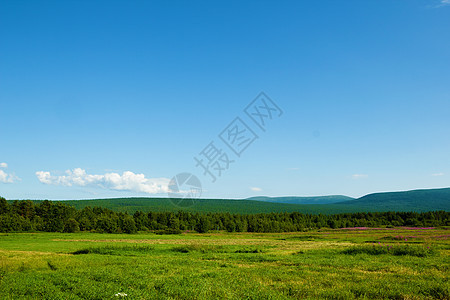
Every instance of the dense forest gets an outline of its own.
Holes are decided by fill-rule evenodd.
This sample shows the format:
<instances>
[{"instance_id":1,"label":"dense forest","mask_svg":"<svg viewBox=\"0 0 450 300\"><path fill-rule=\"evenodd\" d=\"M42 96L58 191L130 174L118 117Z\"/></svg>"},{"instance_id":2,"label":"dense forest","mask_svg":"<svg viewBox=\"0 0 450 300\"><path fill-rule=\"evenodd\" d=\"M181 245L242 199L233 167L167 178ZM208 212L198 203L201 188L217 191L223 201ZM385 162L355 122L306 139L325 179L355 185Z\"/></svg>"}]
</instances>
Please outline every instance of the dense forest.
<instances>
[{"instance_id":1,"label":"dense forest","mask_svg":"<svg viewBox=\"0 0 450 300\"><path fill-rule=\"evenodd\" d=\"M214 230L225 230L229 232L293 232L324 228L369 227L381 227L404 226L421 227L450 226L450 212L440 211L418 213L414 212L390 212L346 213L331 215L322 215L302 214L297 212L281 213L241 214L219 213L196 213L183 211L173 212L145 212L137 211L132 215L122 212L116 212L106 208L96 207L86 207L78 209L63 203L49 201L35 202L27 200L8 203L4 198L0 197L0 232L46 231L51 232L72 232L85 231L115 233L135 233L139 231L154 231L158 233L180 233L184 231L194 231L202 233Z\"/></svg>"}]
</instances>

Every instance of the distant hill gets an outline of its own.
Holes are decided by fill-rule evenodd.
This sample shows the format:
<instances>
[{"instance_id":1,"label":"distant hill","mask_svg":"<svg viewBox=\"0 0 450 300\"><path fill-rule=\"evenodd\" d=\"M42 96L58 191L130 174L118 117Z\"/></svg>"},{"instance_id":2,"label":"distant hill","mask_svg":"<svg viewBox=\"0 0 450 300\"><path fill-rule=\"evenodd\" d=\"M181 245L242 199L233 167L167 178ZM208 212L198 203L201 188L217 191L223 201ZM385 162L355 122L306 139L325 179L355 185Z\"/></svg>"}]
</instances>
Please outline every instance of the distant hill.
<instances>
[{"instance_id":1,"label":"distant hill","mask_svg":"<svg viewBox=\"0 0 450 300\"><path fill-rule=\"evenodd\" d=\"M398 211L406 211L404 210L419 211L441 210L450 211L450 188L444 188L442 189L427 189L407 191L397 192L389 192L369 194L357 199L337 203L333 204L339 206L356 207L363 208L372 210L375 209L379 211L385 211L389 210Z\"/></svg>"},{"instance_id":2,"label":"distant hill","mask_svg":"<svg viewBox=\"0 0 450 300\"><path fill-rule=\"evenodd\" d=\"M322 196L302 197L294 196L276 197L272 197L260 196L248 198L245 200L250 200L270 202L276 203L299 204L329 204L347 201L356 199L347 196L339 195L331 195L327 196Z\"/></svg>"},{"instance_id":3,"label":"distant hill","mask_svg":"<svg viewBox=\"0 0 450 300\"><path fill-rule=\"evenodd\" d=\"M296 211L304 213L319 214L317 213L328 214L339 212L353 211L356 209L344 206L330 207L326 207L323 205L307 205L280 203L275 203L262 201L248 200L212 199L196 199L194 205L187 207L180 207L176 206L167 198L114 198L110 199L76 200L67 200L59 201L73 206L79 210L87 206L96 206L108 208L112 210L133 213L140 210L145 212L152 211L173 211L175 212L180 210L194 212L224 212L246 214L266 213L277 212L292 212ZM362 211L357 209L355 211Z\"/></svg>"},{"instance_id":4,"label":"distant hill","mask_svg":"<svg viewBox=\"0 0 450 300\"><path fill-rule=\"evenodd\" d=\"M244 214L250 214L280 212L295 212L314 214L329 214L358 212L411 211L421 212L441 210L450 211L450 188L439 189L417 190L401 192L391 192L370 194L357 199L344 196L293 197L255 197L243 200L217 199L201 199L195 200L195 205L185 208L176 206L167 198L125 198L78 200L63 200L62 202L81 209L87 206L96 206L108 208L115 211L133 213L137 211L167 211L214 212L224 212Z\"/></svg>"}]
</instances>

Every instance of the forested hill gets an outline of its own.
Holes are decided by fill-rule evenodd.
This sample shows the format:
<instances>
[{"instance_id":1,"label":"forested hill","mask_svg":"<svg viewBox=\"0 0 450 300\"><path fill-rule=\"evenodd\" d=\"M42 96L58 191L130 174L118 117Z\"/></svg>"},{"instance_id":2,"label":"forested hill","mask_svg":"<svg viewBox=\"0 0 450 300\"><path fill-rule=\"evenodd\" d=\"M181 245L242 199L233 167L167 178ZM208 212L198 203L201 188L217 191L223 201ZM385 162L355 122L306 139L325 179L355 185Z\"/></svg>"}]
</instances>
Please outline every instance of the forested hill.
<instances>
[{"instance_id":1,"label":"forested hill","mask_svg":"<svg viewBox=\"0 0 450 300\"><path fill-rule=\"evenodd\" d=\"M117 212L127 212L131 214L137 211L150 212L175 212L181 210L188 212L223 212L241 214L250 214L278 212L296 212L314 214L328 214L362 212L405 211L411 211L420 212L441 210L450 211L450 188L440 189L418 190L399 192L377 193L367 195L357 199L353 199L345 196L299 197L278 197L274 198L264 197L256 197L257 200L201 199L195 200L194 205L187 207L180 207L175 205L167 198L124 198L81 200L70 200L58 201L72 206L78 209L82 209L87 206L108 208ZM321 204L300 204L282 203L282 201L324 203L331 201L335 203ZM334 202L339 199L352 199L346 201Z\"/></svg>"},{"instance_id":2,"label":"forested hill","mask_svg":"<svg viewBox=\"0 0 450 300\"><path fill-rule=\"evenodd\" d=\"M192 206L184 207L175 206L168 198L114 198L112 199L78 200L72 200L60 201L63 203L68 204L78 209L81 209L87 206L97 206L111 209L115 211L133 213L136 211L151 212L149 211L160 212L175 212L180 210L191 212L209 212L213 213L220 212L243 214L270 213L275 212L298 212L316 214L328 214L350 212L357 212L364 211L354 207L337 206L311 205L307 205L276 203L248 200L212 199L197 199Z\"/></svg>"},{"instance_id":3,"label":"forested hill","mask_svg":"<svg viewBox=\"0 0 450 300\"><path fill-rule=\"evenodd\" d=\"M295 197L286 197L266 198L256 197L252 200L208 199L202 199L196 200L194 205L186 208L181 208L172 204L168 198L123 198L88 200L71 200L63 202L78 208L98 206L118 211L133 213L140 210L145 212L154 211L176 211L181 210L192 212L223 212L247 214L278 212L297 212L315 214L331 214L353 212L400 211L414 211L418 212L442 210L450 212L450 188L439 189L418 190L399 192L376 193L367 195L357 199L344 196ZM326 204L302 204L282 203L286 201L289 202L324 203Z\"/></svg>"},{"instance_id":4,"label":"forested hill","mask_svg":"<svg viewBox=\"0 0 450 300\"><path fill-rule=\"evenodd\" d=\"M162 234L172 234L184 231L191 230L203 233L213 230L225 230L231 232L294 232L321 228L376 227L410 226L419 227L450 226L450 212L440 211L419 213L413 212L386 212L364 213L351 213L328 215L320 214L314 215L295 212L287 213L243 214L231 214L226 212L206 213L195 213L183 211L173 212L148 212L136 211L133 215L100 207L86 207L78 209L58 201L34 201L26 200L9 202L0 196L0 232L44 231L51 232L74 232L81 231L119 233L135 233L139 231L150 231Z\"/></svg>"},{"instance_id":5,"label":"forested hill","mask_svg":"<svg viewBox=\"0 0 450 300\"><path fill-rule=\"evenodd\" d=\"M276 203L297 204L329 204L341 202L346 201L353 200L355 199L347 196L339 195L330 195L328 196L312 196L304 197L292 196L274 197L260 196L248 198L245 200L252 200L270 202Z\"/></svg>"},{"instance_id":6,"label":"forested hill","mask_svg":"<svg viewBox=\"0 0 450 300\"><path fill-rule=\"evenodd\" d=\"M429 189L395 192L376 193L367 195L357 199L338 203L336 205L340 206L365 208L367 210L371 210L375 208L380 211L384 211L388 210L395 211L403 211L407 210L414 211L422 211L441 210L450 211L450 188L444 188L440 189Z\"/></svg>"}]
</instances>

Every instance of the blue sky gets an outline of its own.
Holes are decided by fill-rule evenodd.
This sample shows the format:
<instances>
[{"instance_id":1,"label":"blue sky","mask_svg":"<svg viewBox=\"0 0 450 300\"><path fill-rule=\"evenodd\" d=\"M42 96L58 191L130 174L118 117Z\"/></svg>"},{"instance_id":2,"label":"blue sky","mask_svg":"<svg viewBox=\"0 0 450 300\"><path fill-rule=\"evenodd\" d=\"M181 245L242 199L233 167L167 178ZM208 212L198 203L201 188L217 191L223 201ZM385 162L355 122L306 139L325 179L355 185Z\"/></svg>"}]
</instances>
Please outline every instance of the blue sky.
<instances>
[{"instance_id":1,"label":"blue sky","mask_svg":"<svg viewBox=\"0 0 450 300\"><path fill-rule=\"evenodd\" d=\"M449 186L450 168L450 2L437 0L365 1L3 1L0 5L0 195L10 199L80 199L105 197L166 196L168 180L180 172L194 173L202 183L203 197L238 198L259 195L320 195L339 194L358 196L373 192ZM237 116L259 137L238 157L217 137ZM234 161L213 183L194 160L211 141ZM244 109L263 90L284 113L268 121L265 133L245 114Z\"/></svg>"}]
</instances>

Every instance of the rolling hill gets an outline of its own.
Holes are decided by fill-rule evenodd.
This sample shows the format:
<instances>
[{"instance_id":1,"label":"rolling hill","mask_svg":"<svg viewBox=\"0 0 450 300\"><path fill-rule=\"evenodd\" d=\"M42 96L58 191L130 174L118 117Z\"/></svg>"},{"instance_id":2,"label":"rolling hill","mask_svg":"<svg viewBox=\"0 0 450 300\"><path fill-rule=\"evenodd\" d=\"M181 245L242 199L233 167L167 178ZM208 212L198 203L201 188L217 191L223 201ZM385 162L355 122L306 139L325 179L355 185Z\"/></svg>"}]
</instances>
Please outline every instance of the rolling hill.
<instances>
[{"instance_id":1,"label":"rolling hill","mask_svg":"<svg viewBox=\"0 0 450 300\"><path fill-rule=\"evenodd\" d=\"M429 189L395 192L373 193L357 199L336 203L335 205L341 206L365 208L372 210L375 208L380 211L392 210L397 211L402 211L409 210L413 211L450 210L450 188L444 188L442 189Z\"/></svg>"},{"instance_id":2,"label":"rolling hill","mask_svg":"<svg viewBox=\"0 0 450 300\"><path fill-rule=\"evenodd\" d=\"M341 202L346 201L353 200L355 199L347 196L339 195L331 195L327 196L322 196L302 197L294 196L276 197L272 197L260 196L248 198L245 200L250 200L270 202L276 203L299 204L329 204Z\"/></svg>"},{"instance_id":3,"label":"rolling hill","mask_svg":"<svg viewBox=\"0 0 450 300\"><path fill-rule=\"evenodd\" d=\"M241 200L219 199L196 199L194 205L187 207L176 206L167 198L123 198L80 200L61 200L61 202L71 205L78 209L88 206L96 206L108 208L115 211L127 212L132 214L136 211L167 211L214 212L224 212L246 214L281 212L297 212L313 214L331 214L353 212L412 211L420 212L441 210L450 211L450 188L439 189L417 190L398 192L390 192L369 194L357 199L344 196L293 197L257 197Z\"/></svg>"},{"instance_id":4,"label":"rolling hill","mask_svg":"<svg viewBox=\"0 0 450 300\"><path fill-rule=\"evenodd\" d=\"M329 207L322 205L303 205L297 204L275 203L262 201L250 200L211 199L196 199L194 205L187 207L180 207L176 206L167 198L114 198L111 199L75 200L65 200L61 202L71 205L78 209L88 206L92 207L97 206L108 208L112 210L133 213L140 210L145 212L152 211L178 211L180 210L194 212L224 212L246 214L266 213L277 212L292 212L296 211L304 213L319 214L317 213L330 214L340 212L354 211L355 208L351 208L344 206ZM355 211L362 211L357 209Z\"/></svg>"}]
</instances>

